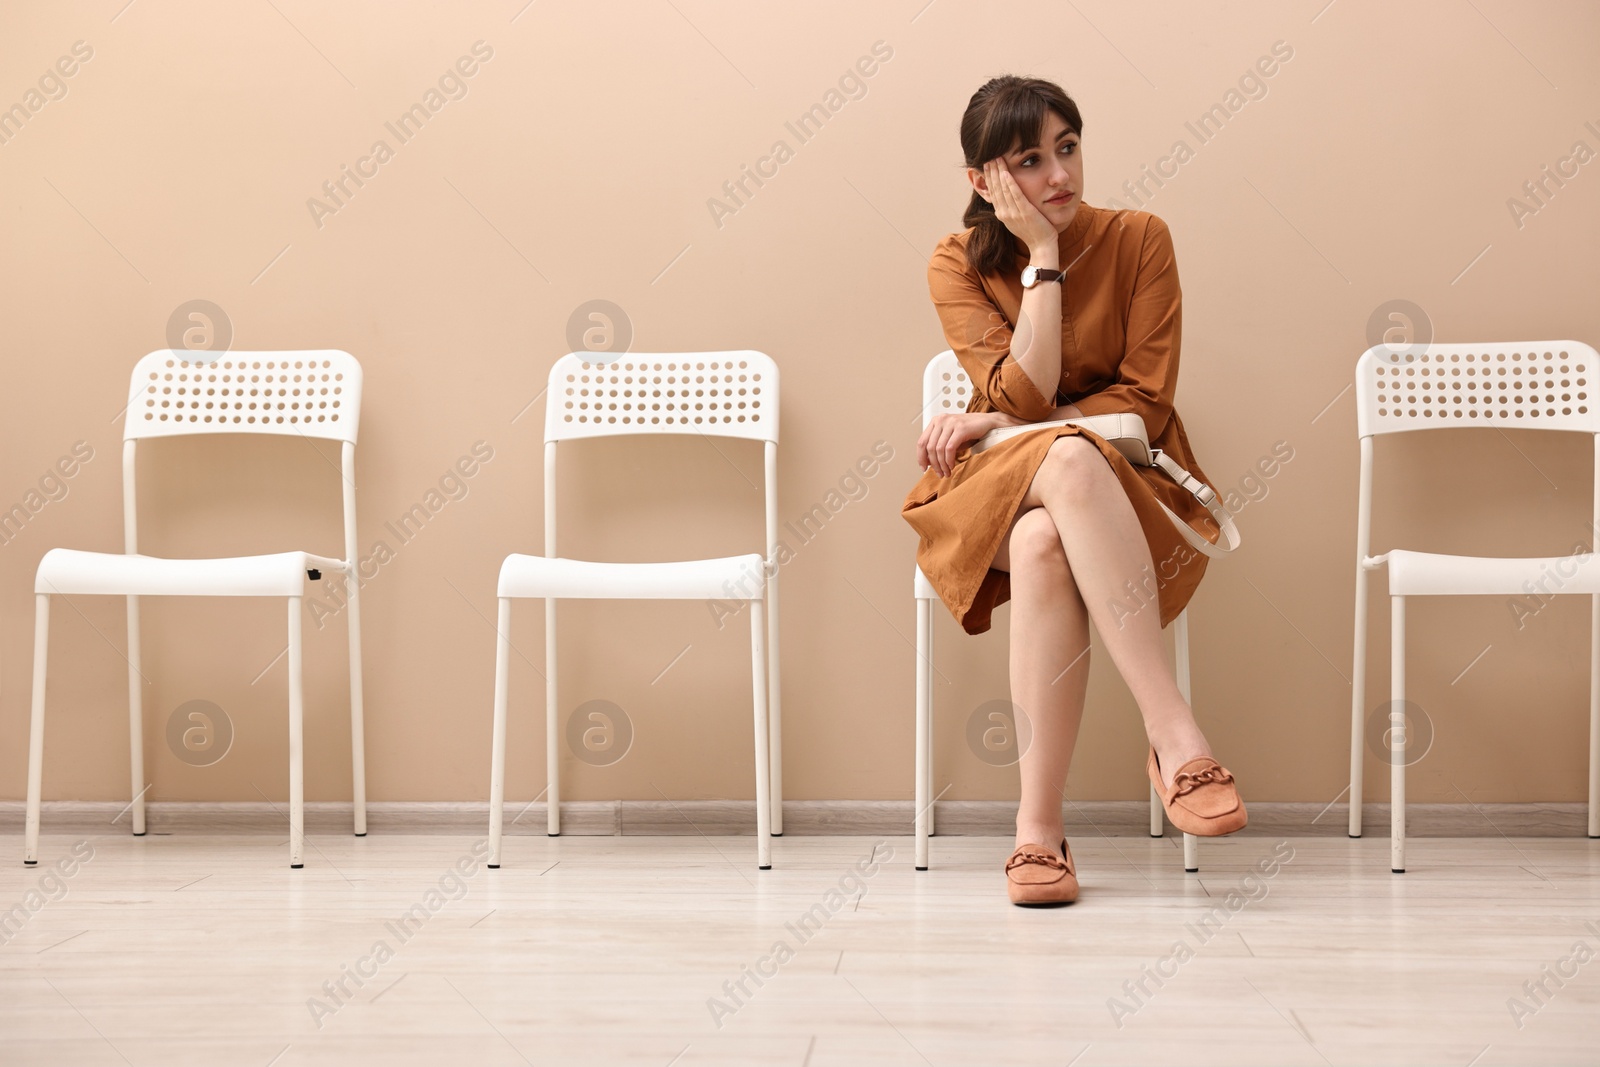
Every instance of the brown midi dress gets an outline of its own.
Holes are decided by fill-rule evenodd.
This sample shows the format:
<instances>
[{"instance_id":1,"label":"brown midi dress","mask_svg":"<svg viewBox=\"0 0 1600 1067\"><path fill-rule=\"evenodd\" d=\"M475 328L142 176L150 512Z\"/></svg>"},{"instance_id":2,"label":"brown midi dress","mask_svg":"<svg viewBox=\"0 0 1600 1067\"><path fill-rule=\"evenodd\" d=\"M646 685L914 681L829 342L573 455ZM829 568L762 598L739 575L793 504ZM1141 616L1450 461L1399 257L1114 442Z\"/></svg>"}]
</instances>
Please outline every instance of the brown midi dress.
<instances>
[{"instance_id":1,"label":"brown midi dress","mask_svg":"<svg viewBox=\"0 0 1600 1067\"><path fill-rule=\"evenodd\" d=\"M935 249L928 270L930 292L947 340L973 387L968 412L999 411L1032 422L1052 420L1055 407L1071 402L1086 415L1131 411L1143 417L1150 442L1201 481L1216 488L1197 464L1173 403L1177 385L1181 329L1181 294L1170 232L1163 220L1145 211L1098 208L1082 203L1060 240L1060 262L1067 272L1063 285L1061 378L1055 398L1044 397L1009 351L1024 292L1019 276L1029 257L1018 239L1016 268L1000 276L980 275L968 263L965 250L973 229L945 236ZM918 534L917 563L966 633L988 631L994 607L1010 599L1010 574L989 567L1041 463L1056 438L1080 433L1098 446L1126 491L1148 543L1154 570L1128 588L1114 610L1119 618L1156 599L1162 628L1182 613L1205 571L1208 558L1190 545L1160 506L1162 502L1209 542L1217 543L1221 532L1202 504L1158 467L1135 466L1094 432L1068 426L1017 435L975 454L964 445L947 478L928 468L903 501L902 515Z\"/></svg>"}]
</instances>

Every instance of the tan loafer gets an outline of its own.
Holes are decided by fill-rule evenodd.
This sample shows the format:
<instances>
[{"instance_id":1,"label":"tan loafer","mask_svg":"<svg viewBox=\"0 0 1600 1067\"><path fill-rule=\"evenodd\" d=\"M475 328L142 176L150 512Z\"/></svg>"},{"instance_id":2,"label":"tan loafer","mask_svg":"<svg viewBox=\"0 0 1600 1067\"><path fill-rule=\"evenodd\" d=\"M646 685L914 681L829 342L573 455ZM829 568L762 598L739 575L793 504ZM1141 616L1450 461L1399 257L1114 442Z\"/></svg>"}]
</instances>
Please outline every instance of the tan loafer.
<instances>
[{"instance_id":1,"label":"tan loafer","mask_svg":"<svg viewBox=\"0 0 1600 1067\"><path fill-rule=\"evenodd\" d=\"M1062 855L1058 856L1042 844L1025 843L1016 848L1004 865L1011 903L1025 906L1065 904L1076 900L1079 888L1069 849L1064 838L1061 844Z\"/></svg>"},{"instance_id":2,"label":"tan loafer","mask_svg":"<svg viewBox=\"0 0 1600 1067\"><path fill-rule=\"evenodd\" d=\"M1161 800L1168 818L1180 831L1199 836L1222 836L1243 828L1247 822L1247 812L1234 784L1234 777L1212 757L1197 757L1183 764L1176 772L1170 789L1163 785L1156 753L1152 745L1147 762L1147 773Z\"/></svg>"}]
</instances>

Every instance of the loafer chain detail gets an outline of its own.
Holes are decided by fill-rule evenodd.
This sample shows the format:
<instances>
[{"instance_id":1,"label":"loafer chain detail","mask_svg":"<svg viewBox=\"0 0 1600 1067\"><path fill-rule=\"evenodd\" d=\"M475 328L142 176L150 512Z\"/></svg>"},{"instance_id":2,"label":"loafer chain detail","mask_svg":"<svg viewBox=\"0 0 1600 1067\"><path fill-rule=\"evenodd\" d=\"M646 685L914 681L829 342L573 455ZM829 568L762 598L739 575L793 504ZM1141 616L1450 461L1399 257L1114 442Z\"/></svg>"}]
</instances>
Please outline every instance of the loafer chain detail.
<instances>
[{"instance_id":1,"label":"loafer chain detail","mask_svg":"<svg viewBox=\"0 0 1600 1067\"><path fill-rule=\"evenodd\" d=\"M1207 767L1198 772L1180 771L1174 778L1174 797L1182 796L1202 785L1213 783L1224 784L1232 783L1234 779L1230 772L1218 765L1211 767Z\"/></svg>"},{"instance_id":2,"label":"loafer chain detail","mask_svg":"<svg viewBox=\"0 0 1600 1067\"><path fill-rule=\"evenodd\" d=\"M1070 903L1076 899L1079 889L1069 850L1064 839L1060 857L1043 845L1026 843L1017 847L1005 863L1005 871L1010 899L1015 904L1026 905Z\"/></svg>"}]
</instances>

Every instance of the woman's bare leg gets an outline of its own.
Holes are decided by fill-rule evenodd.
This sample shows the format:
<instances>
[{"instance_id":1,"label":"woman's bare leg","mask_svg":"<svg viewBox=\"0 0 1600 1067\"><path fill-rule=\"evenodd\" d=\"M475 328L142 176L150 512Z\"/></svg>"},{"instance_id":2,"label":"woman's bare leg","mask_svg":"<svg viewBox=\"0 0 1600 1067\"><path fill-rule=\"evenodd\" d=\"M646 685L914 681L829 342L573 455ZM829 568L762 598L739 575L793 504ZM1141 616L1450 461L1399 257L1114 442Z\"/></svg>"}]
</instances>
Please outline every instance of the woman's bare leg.
<instances>
[{"instance_id":1,"label":"woman's bare leg","mask_svg":"<svg viewBox=\"0 0 1600 1067\"><path fill-rule=\"evenodd\" d=\"M1148 544L1123 487L1097 446L1080 435L1056 439L1025 495L1012 530L1003 541L994 566L1009 570L1008 554L1016 529L1032 508L1049 514L1079 598L1063 611L1059 598L1049 610L1075 618L1076 604L1088 613L1140 708L1148 736L1157 753L1165 785L1169 786L1175 769L1194 757L1213 755L1175 681L1161 635L1159 615L1154 601L1132 614L1115 606L1128 603L1125 581L1142 588L1154 572ZM1060 659L1063 639L1038 618L1020 619L1013 608L1013 699L1037 720L1020 695L1058 675L1062 667L1046 668L1052 646ZM1024 771L1023 808L1037 812L1050 798L1029 794L1030 776ZM1088 655L1052 689L1068 683L1080 667L1086 685ZM1041 792L1053 778L1042 773L1033 783ZM1071 729L1074 740L1083 705L1081 695ZM1017 678L1020 664L1035 664L1025 672L1035 680ZM1080 642L1070 645L1069 662L1084 646ZM1034 746L1043 749L1036 720ZM1052 810L1059 811L1059 790ZM1070 748L1061 759L1070 760Z\"/></svg>"},{"instance_id":2,"label":"woman's bare leg","mask_svg":"<svg viewBox=\"0 0 1600 1067\"><path fill-rule=\"evenodd\" d=\"M1021 799L1016 820L1015 845L1038 843L1059 854L1063 834L1062 805L1067 774L1083 714L1089 668L1089 617L1055 525L1047 510L1039 506L1020 510L994 561L995 569L1010 571L1012 595L1010 661L1011 698L1032 734L1020 757ZM1027 736L1019 721L1018 734Z\"/></svg>"},{"instance_id":3,"label":"woman's bare leg","mask_svg":"<svg viewBox=\"0 0 1600 1067\"><path fill-rule=\"evenodd\" d=\"M1057 527L1090 617L1140 708L1148 736L1157 753L1164 784L1169 786L1177 768L1194 757L1213 755L1177 685L1162 639L1158 607L1153 601L1132 613L1117 604L1128 605L1127 581L1139 588L1150 582L1155 572L1147 541L1123 486L1096 445L1085 437L1074 435L1055 440L1024 498L1023 507L1035 502L1049 511Z\"/></svg>"}]
</instances>

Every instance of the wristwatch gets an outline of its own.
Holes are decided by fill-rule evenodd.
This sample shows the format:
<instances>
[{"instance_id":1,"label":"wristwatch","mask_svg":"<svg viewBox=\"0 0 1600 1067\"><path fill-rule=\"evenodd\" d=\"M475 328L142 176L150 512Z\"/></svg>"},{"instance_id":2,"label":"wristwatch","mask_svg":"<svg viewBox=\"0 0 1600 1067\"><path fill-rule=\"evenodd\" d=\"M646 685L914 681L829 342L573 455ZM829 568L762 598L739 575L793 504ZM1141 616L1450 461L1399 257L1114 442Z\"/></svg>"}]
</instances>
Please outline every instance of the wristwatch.
<instances>
[{"instance_id":1,"label":"wristwatch","mask_svg":"<svg viewBox=\"0 0 1600 1067\"><path fill-rule=\"evenodd\" d=\"M1021 271L1021 283L1024 288L1031 288L1042 281L1061 281L1065 276L1065 271L1029 265Z\"/></svg>"}]
</instances>

